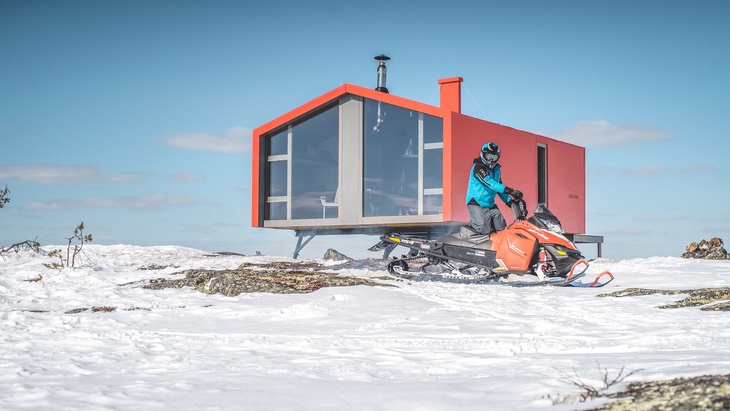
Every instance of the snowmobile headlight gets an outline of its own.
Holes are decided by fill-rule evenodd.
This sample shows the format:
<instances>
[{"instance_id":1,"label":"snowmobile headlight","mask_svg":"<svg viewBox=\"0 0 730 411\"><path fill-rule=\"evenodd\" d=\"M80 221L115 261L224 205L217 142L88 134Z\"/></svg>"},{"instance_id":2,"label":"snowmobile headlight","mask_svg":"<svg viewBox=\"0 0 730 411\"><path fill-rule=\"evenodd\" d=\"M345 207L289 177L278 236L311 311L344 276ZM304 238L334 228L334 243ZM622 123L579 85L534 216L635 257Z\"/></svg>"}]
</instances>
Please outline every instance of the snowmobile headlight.
<instances>
[{"instance_id":1,"label":"snowmobile headlight","mask_svg":"<svg viewBox=\"0 0 730 411\"><path fill-rule=\"evenodd\" d=\"M563 233L563 230L561 225L553 222L549 222L548 225L548 229L557 233Z\"/></svg>"}]
</instances>

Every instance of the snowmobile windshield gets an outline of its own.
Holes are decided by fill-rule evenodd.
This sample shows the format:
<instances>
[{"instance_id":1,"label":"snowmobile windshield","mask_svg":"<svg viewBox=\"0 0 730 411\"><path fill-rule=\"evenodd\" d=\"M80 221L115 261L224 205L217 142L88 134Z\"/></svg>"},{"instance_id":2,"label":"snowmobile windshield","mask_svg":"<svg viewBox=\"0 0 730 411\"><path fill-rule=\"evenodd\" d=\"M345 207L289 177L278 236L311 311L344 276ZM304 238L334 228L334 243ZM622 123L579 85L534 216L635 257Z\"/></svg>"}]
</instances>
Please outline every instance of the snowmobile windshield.
<instances>
[{"instance_id":1,"label":"snowmobile windshield","mask_svg":"<svg viewBox=\"0 0 730 411\"><path fill-rule=\"evenodd\" d=\"M529 221L538 227L552 231L558 233L564 233L562 226L560 222L556 216L550 211L544 203L540 203L536 205L533 215L529 219Z\"/></svg>"}]
</instances>

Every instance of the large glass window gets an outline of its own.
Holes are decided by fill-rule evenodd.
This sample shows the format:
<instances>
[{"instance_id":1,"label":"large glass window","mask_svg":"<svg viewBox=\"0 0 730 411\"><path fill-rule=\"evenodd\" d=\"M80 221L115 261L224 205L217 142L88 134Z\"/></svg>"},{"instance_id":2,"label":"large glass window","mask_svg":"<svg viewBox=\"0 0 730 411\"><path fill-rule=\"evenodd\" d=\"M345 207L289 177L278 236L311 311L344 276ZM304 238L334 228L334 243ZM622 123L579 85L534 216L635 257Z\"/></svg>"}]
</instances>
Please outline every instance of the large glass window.
<instances>
[{"instance_id":1,"label":"large glass window","mask_svg":"<svg viewBox=\"0 0 730 411\"><path fill-rule=\"evenodd\" d=\"M267 204L265 218L269 220L333 218L338 217L338 188L339 184L338 173L339 151L339 107L335 105L303 121L290 126L285 130L267 138Z\"/></svg>"},{"instance_id":2,"label":"large glass window","mask_svg":"<svg viewBox=\"0 0 730 411\"><path fill-rule=\"evenodd\" d=\"M380 216L440 214L442 205L443 151L443 122L441 118L425 114L373 100L365 99L364 108L364 146L363 217Z\"/></svg>"}]
</instances>

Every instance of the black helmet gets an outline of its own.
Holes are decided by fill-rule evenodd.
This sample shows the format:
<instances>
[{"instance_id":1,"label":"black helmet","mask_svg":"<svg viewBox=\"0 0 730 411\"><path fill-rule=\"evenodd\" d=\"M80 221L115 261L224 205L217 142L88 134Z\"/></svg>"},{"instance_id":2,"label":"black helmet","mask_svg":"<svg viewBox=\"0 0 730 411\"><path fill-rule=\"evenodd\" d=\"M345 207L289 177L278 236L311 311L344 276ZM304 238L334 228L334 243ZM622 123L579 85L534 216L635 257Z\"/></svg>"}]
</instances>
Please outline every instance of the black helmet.
<instances>
[{"instance_id":1,"label":"black helmet","mask_svg":"<svg viewBox=\"0 0 730 411\"><path fill-rule=\"evenodd\" d=\"M500 149L496 143L490 142L483 145L480 156L483 163L490 168L494 167L498 161L500 157L501 153Z\"/></svg>"}]
</instances>

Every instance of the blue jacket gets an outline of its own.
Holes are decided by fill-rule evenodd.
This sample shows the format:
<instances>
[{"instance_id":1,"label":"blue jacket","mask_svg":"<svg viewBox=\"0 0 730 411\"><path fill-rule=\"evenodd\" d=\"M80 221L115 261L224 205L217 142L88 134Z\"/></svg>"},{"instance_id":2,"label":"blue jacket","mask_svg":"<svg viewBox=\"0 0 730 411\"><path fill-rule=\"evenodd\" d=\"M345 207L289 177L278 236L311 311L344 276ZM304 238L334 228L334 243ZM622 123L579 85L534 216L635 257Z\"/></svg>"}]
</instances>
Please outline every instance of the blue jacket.
<instances>
[{"instance_id":1,"label":"blue jacket","mask_svg":"<svg viewBox=\"0 0 730 411\"><path fill-rule=\"evenodd\" d=\"M495 206L495 198L498 193L505 205L510 199L509 195L504 194L505 186L502 182L501 177L501 167L498 163L490 170L484 165L480 158L476 158L472 167L468 184L466 200L466 204L476 204L485 208L490 208Z\"/></svg>"}]
</instances>

